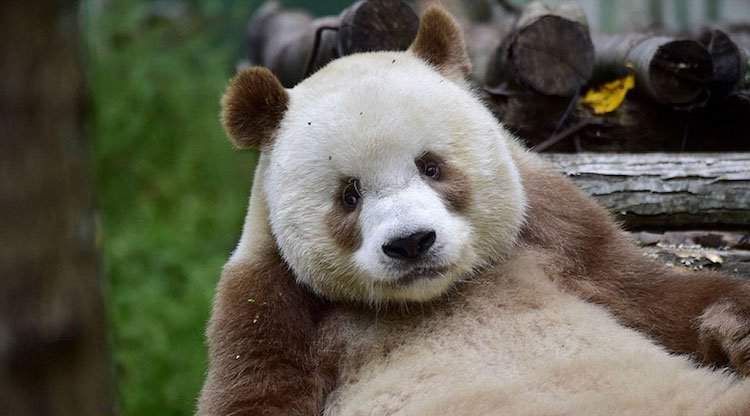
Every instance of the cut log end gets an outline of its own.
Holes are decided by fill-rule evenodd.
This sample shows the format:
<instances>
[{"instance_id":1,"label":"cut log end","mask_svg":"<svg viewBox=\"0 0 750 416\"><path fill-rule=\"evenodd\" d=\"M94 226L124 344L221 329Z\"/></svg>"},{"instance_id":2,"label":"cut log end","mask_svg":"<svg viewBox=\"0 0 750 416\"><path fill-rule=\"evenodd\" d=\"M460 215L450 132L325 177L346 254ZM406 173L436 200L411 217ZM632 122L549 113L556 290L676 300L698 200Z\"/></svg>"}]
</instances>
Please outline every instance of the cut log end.
<instances>
[{"instance_id":1,"label":"cut log end","mask_svg":"<svg viewBox=\"0 0 750 416\"><path fill-rule=\"evenodd\" d=\"M519 83L539 93L558 96L572 96L591 78L594 62L594 48L586 25L554 15L546 15L519 29L515 41L511 45L509 50L511 65Z\"/></svg>"},{"instance_id":2,"label":"cut log end","mask_svg":"<svg viewBox=\"0 0 750 416\"><path fill-rule=\"evenodd\" d=\"M499 85L509 81L514 81L532 92L548 96L567 97L575 95L589 80L593 72L595 56L594 47L583 11L576 5L566 5L555 8L550 8L539 3L532 3L525 7L523 12L516 22L512 31L501 43L489 65L484 81L490 87Z\"/></svg>"},{"instance_id":3,"label":"cut log end","mask_svg":"<svg viewBox=\"0 0 750 416\"><path fill-rule=\"evenodd\" d=\"M353 53L388 50L406 50L416 36L419 24L419 18L411 7L402 0L365 0L353 5L345 11L341 18L341 25L339 31L339 56L345 56Z\"/></svg>"},{"instance_id":4,"label":"cut log end","mask_svg":"<svg viewBox=\"0 0 750 416\"><path fill-rule=\"evenodd\" d=\"M720 30L714 29L703 33L698 39L700 43L704 45L710 54L713 62L713 82L712 91L719 95L725 95L740 82L746 70L747 58L744 52L727 34Z\"/></svg>"},{"instance_id":5,"label":"cut log end","mask_svg":"<svg viewBox=\"0 0 750 416\"><path fill-rule=\"evenodd\" d=\"M708 89L713 76L713 65L711 56L703 46L692 40L670 40L658 46L648 66L648 77L644 80L656 99L661 102L677 105L685 105L705 101L708 97Z\"/></svg>"}]
</instances>

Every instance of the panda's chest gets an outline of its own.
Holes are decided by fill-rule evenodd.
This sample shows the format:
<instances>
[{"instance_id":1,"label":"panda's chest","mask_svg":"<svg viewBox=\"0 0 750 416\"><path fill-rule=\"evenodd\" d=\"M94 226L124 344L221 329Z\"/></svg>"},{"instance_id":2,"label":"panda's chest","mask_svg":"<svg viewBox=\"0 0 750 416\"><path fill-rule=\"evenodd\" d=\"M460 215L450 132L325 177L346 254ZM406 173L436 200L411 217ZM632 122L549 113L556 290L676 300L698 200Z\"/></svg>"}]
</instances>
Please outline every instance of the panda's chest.
<instances>
[{"instance_id":1,"label":"panda's chest","mask_svg":"<svg viewBox=\"0 0 750 416\"><path fill-rule=\"evenodd\" d=\"M339 360L339 380L326 402L325 415L532 415L626 414L672 415L677 414L705 414L706 404L726 394L733 381L723 373L698 369L685 357L671 355L636 332L620 325L606 311L560 290L539 270L514 268L495 275L481 276L440 306L398 317L380 316L359 312L339 316L346 329L339 332L344 345Z\"/></svg>"},{"instance_id":2,"label":"panda's chest","mask_svg":"<svg viewBox=\"0 0 750 416\"><path fill-rule=\"evenodd\" d=\"M327 402L326 415L385 414L419 414L417 407L471 386L506 384L525 389L547 376L549 357L562 362L581 359L593 344L602 344L593 349L611 351L624 343L622 337L630 344L646 343L638 335L621 327L603 311L562 292L546 279L532 279L525 281L488 279L470 283L464 292L440 307L426 311L414 311L405 317L352 317L347 334L346 347L341 358L339 384ZM601 331L620 334L611 338L601 336Z\"/></svg>"}]
</instances>

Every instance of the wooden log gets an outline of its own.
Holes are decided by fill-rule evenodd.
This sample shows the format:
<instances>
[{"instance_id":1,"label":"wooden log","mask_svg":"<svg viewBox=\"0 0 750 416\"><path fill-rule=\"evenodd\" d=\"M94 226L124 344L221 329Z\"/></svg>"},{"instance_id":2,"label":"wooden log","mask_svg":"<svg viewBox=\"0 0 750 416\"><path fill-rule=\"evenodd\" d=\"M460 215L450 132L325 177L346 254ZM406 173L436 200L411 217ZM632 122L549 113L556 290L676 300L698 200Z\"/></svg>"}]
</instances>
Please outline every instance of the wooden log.
<instances>
[{"instance_id":1,"label":"wooden log","mask_svg":"<svg viewBox=\"0 0 750 416\"><path fill-rule=\"evenodd\" d=\"M267 66L279 79L284 87L292 87L305 77L310 67L319 68L336 57L338 36L334 32L322 30L327 27L337 28L338 20L331 18L314 19L308 13L298 10L283 10L277 1L266 3L257 10L248 24L245 37L245 49L251 65ZM317 50L313 57L316 34L319 34Z\"/></svg>"},{"instance_id":2,"label":"wooden log","mask_svg":"<svg viewBox=\"0 0 750 416\"><path fill-rule=\"evenodd\" d=\"M100 282L87 143L85 139L86 87L78 21L80 13L77 1L40 0L29 2L0 2L0 91L0 247L0 415L106 416L114 414L103 302Z\"/></svg>"},{"instance_id":3,"label":"wooden log","mask_svg":"<svg viewBox=\"0 0 750 416\"><path fill-rule=\"evenodd\" d=\"M328 16L314 19L304 11L283 9L276 1L268 2L258 9L249 22L245 38L246 51L251 65L265 65L275 73L285 87L292 87L311 73L338 57L360 52L384 50L406 50L416 35L419 23L418 17L409 5L400 0L361 0L344 9L339 16Z\"/></svg>"},{"instance_id":4,"label":"wooden log","mask_svg":"<svg viewBox=\"0 0 750 416\"><path fill-rule=\"evenodd\" d=\"M558 7L550 8L536 2L525 7L510 33L498 47L486 73L485 84L492 88L512 80L536 93L554 96L573 96L591 78L594 62L594 49L585 15L580 7L569 3L564 3Z\"/></svg>"},{"instance_id":5,"label":"wooden log","mask_svg":"<svg viewBox=\"0 0 750 416\"><path fill-rule=\"evenodd\" d=\"M712 100L704 107L687 110L677 110L631 91L615 111L603 114L595 114L587 107L578 102L565 120L564 115L572 100L555 97L548 97L521 91L490 92L486 102L499 119L530 146L536 146L574 128L573 132L547 150L551 152L733 152L750 151L750 140L747 133L750 129L750 91L736 88L727 95Z\"/></svg>"},{"instance_id":6,"label":"wooden log","mask_svg":"<svg viewBox=\"0 0 750 416\"><path fill-rule=\"evenodd\" d=\"M744 36L735 30L730 36L724 37L719 33L713 33L710 38L701 40L710 46L705 52L709 54L712 61L723 61L708 81L693 90L695 100L680 104L665 105L651 97L640 80L636 80L636 88L640 88L640 93L629 92L623 102L612 113L596 114L581 102L573 103L568 100L526 93L507 87L487 90L490 96L487 102L498 117L531 146L548 147L551 152L681 152L750 151L750 141L747 134L750 129L750 71L747 65L747 55L740 41ZM599 57L590 86L597 86L616 77L626 75L631 71L619 60ZM676 77L673 81L678 88L681 82ZM601 43L601 38L595 37L595 44ZM560 134L573 131L568 136ZM628 49L621 44L617 48Z\"/></svg>"},{"instance_id":7,"label":"wooden log","mask_svg":"<svg viewBox=\"0 0 750 416\"><path fill-rule=\"evenodd\" d=\"M746 231L711 230L699 229L701 230L682 230L658 232L640 231L631 233L638 243L645 246L672 247L686 249L697 247L708 249L742 250L746 251L750 250L750 230Z\"/></svg>"},{"instance_id":8,"label":"wooden log","mask_svg":"<svg viewBox=\"0 0 750 416\"><path fill-rule=\"evenodd\" d=\"M713 64L714 70L711 86L712 98L722 98L728 94L746 78L750 79L750 75L748 72L748 52L734 41L729 35L718 29L704 31L697 39L707 49L711 56Z\"/></svg>"},{"instance_id":9,"label":"wooden log","mask_svg":"<svg viewBox=\"0 0 750 416\"><path fill-rule=\"evenodd\" d=\"M392 50L406 50L410 45L416 36L419 24L419 18L412 8L405 2L397 0L360 0L344 10L339 17L340 23L338 50L340 56L361 52Z\"/></svg>"},{"instance_id":10,"label":"wooden log","mask_svg":"<svg viewBox=\"0 0 750 416\"><path fill-rule=\"evenodd\" d=\"M690 108L703 105L709 97L709 89L713 74L713 65L710 53L698 42L690 39L679 39L663 36L654 36L639 34L623 34L611 36L601 35L594 37L596 52L596 62L595 73L604 73L595 77L606 78L608 73L621 74L629 67L636 72L636 90L660 103L685 108Z\"/></svg>"},{"instance_id":11,"label":"wooden log","mask_svg":"<svg viewBox=\"0 0 750 416\"><path fill-rule=\"evenodd\" d=\"M562 172L571 178L578 186L604 206L610 209L629 229L660 229L693 228L740 229L747 228L750 223L750 154L742 153L672 154L587 154L574 155L558 154L543 155Z\"/></svg>"}]
</instances>

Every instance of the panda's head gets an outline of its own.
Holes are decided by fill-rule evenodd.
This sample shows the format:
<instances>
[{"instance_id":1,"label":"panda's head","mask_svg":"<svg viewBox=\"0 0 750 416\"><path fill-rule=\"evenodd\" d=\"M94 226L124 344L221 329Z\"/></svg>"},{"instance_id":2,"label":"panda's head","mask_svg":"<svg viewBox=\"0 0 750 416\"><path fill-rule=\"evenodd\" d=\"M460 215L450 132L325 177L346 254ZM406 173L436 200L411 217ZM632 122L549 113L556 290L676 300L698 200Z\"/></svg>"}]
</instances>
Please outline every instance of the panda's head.
<instances>
[{"instance_id":1,"label":"panda's head","mask_svg":"<svg viewBox=\"0 0 750 416\"><path fill-rule=\"evenodd\" d=\"M258 173L267 206L271 230L282 256L301 282L328 299L371 303L425 301L438 297L479 269L502 259L513 245L522 223L525 200L519 176L510 154L507 134L463 82L471 69L459 27L446 12L434 7L423 13L417 38L408 51L358 54L336 60L288 91L267 69L253 68L240 73L230 84L223 99L222 120L236 147L261 149L263 171Z\"/></svg>"}]
</instances>

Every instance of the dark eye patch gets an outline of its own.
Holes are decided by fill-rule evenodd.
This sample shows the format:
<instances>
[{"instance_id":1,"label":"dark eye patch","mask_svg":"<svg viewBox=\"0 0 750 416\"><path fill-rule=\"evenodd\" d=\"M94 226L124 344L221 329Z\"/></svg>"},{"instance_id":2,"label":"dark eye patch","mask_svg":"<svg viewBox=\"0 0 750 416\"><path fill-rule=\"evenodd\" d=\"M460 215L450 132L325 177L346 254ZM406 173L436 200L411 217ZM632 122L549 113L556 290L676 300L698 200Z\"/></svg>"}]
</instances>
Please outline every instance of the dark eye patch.
<instances>
[{"instance_id":1,"label":"dark eye patch","mask_svg":"<svg viewBox=\"0 0 750 416\"><path fill-rule=\"evenodd\" d=\"M345 250L350 251L355 251L361 243L360 231L358 223L359 213L361 210L361 194L359 181L354 178L343 178L336 192L332 206L325 219L326 225L332 237L337 244Z\"/></svg>"},{"instance_id":2,"label":"dark eye patch","mask_svg":"<svg viewBox=\"0 0 750 416\"><path fill-rule=\"evenodd\" d=\"M447 161L433 152L427 152L415 159L415 163L420 173L425 179L427 183L447 201L454 210L459 211L466 209L470 203L471 199L471 182L467 174L457 166Z\"/></svg>"}]
</instances>

